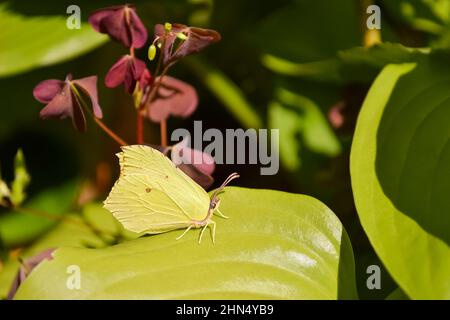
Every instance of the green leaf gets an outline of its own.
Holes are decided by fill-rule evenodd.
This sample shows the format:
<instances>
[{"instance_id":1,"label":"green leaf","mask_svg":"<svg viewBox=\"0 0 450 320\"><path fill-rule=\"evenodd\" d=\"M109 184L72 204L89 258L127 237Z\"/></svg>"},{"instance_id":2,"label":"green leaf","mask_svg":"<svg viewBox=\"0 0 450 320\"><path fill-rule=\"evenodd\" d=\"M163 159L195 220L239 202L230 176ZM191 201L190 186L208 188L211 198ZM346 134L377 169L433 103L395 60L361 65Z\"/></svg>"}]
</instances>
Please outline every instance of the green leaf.
<instances>
[{"instance_id":1,"label":"green leaf","mask_svg":"<svg viewBox=\"0 0 450 320\"><path fill-rule=\"evenodd\" d=\"M343 63L350 64L364 64L381 68L388 64L411 62L417 61L431 52L430 48L410 48L397 43L391 43L387 42L385 43L377 44L368 48L364 47L356 47L339 52L338 56Z\"/></svg>"},{"instance_id":2,"label":"green leaf","mask_svg":"<svg viewBox=\"0 0 450 320\"><path fill-rule=\"evenodd\" d=\"M264 54L262 57L262 64L267 68L279 74L287 76L292 76L305 77L314 80L323 80L331 82L339 82L341 78L340 77L339 70L340 64L338 59L334 58L312 62L300 63L295 63L285 59L268 54Z\"/></svg>"},{"instance_id":3,"label":"green leaf","mask_svg":"<svg viewBox=\"0 0 450 320\"><path fill-rule=\"evenodd\" d=\"M280 138L279 147L281 159L284 166L291 171L299 169L301 165L301 160L299 156L300 149L304 147L312 152L322 154L331 157L338 155L341 151L341 146L317 102L310 97L294 92L281 84L277 89L275 94L276 100L272 101L269 106L269 127L280 130ZM299 86L298 91L302 92L302 89L308 93L308 87L303 86ZM326 92L333 95L334 90L332 89Z\"/></svg>"},{"instance_id":4,"label":"green leaf","mask_svg":"<svg viewBox=\"0 0 450 320\"><path fill-rule=\"evenodd\" d=\"M263 298L318 299L355 298L354 266L353 255L348 237L339 220L325 205L311 197L274 191L237 188L227 188L222 197L221 209L230 219L215 218L217 225L216 244L212 245L210 237L205 237L201 245L198 244L199 229L189 232L179 241L174 240L183 230L128 241L115 246L99 249L61 248L56 251L54 260L44 262L36 268L18 291L16 299L173 299L218 299L222 298L249 299ZM81 290L70 290L66 287L67 277L66 269L70 265L79 265L81 273Z\"/></svg>"},{"instance_id":5,"label":"green leaf","mask_svg":"<svg viewBox=\"0 0 450 320\"><path fill-rule=\"evenodd\" d=\"M327 60L305 63L295 63L269 55L263 55L263 64L268 68L277 73L288 76L305 77L312 80L317 80L322 82L341 83L339 82L349 83L358 82L371 83L376 76L383 67L388 64L394 63L415 62L430 54L431 49L427 47L421 48L415 48L407 47L397 43L384 42L386 43L377 44L368 48L359 46L354 47L336 52L336 56Z\"/></svg>"},{"instance_id":6,"label":"green leaf","mask_svg":"<svg viewBox=\"0 0 450 320\"><path fill-rule=\"evenodd\" d=\"M19 149L16 154L14 161L14 179L11 185L11 193L10 197L11 201L14 206L20 206L25 199L26 199L26 195L25 190L29 184L31 180L31 178L27 170L23 153L21 149Z\"/></svg>"},{"instance_id":7,"label":"green leaf","mask_svg":"<svg viewBox=\"0 0 450 320\"><path fill-rule=\"evenodd\" d=\"M280 131L278 148L282 163L285 168L290 171L294 171L300 168L301 164L301 159L299 156L301 146L298 140L298 134L301 129L298 113L296 111L286 108L278 101L272 101L269 105L268 111L269 125L271 129L279 129Z\"/></svg>"},{"instance_id":8,"label":"green leaf","mask_svg":"<svg viewBox=\"0 0 450 320\"><path fill-rule=\"evenodd\" d=\"M11 192L6 182L2 179L1 172L1 167L0 169L0 206L7 207L9 206L9 204Z\"/></svg>"},{"instance_id":9,"label":"green leaf","mask_svg":"<svg viewBox=\"0 0 450 320\"><path fill-rule=\"evenodd\" d=\"M450 203L447 198L450 187L450 128L448 122L450 115L450 101L448 91L450 84L450 68L447 63L433 62L424 59L419 63L415 63L387 66L373 84L364 103L358 120L351 152L351 176L356 207L362 224L375 250L394 279L405 293L412 299L450 299L450 294Z\"/></svg>"},{"instance_id":10,"label":"green leaf","mask_svg":"<svg viewBox=\"0 0 450 320\"><path fill-rule=\"evenodd\" d=\"M204 84L223 104L238 121L244 126L248 128L262 128L262 119L251 104L247 100L241 89L220 70L212 65L207 63L203 60L198 59L194 57L190 57L184 61L187 66L191 68L192 71Z\"/></svg>"},{"instance_id":11,"label":"green leaf","mask_svg":"<svg viewBox=\"0 0 450 320\"><path fill-rule=\"evenodd\" d=\"M0 43L4 44L0 50L0 77L7 76L26 71L39 67L51 65L60 62L69 60L95 48L107 41L108 37L104 35L97 33L86 23L81 23L81 29L77 29L71 30L67 28L66 21L67 17L64 6L60 16L25 16L13 11L11 8L12 1L0 5L0 30L4 30L0 35Z\"/></svg>"},{"instance_id":12,"label":"green leaf","mask_svg":"<svg viewBox=\"0 0 450 320\"><path fill-rule=\"evenodd\" d=\"M25 210L30 209L37 214L31 214L30 212L19 209L16 211L7 212L0 215L0 237L6 247L13 247L27 242L32 240L47 230L54 225L59 217L67 213L74 202L76 196L77 184L73 182L69 182L63 185L45 190L33 197L24 204ZM47 215L51 215L56 219L51 219Z\"/></svg>"},{"instance_id":13,"label":"green leaf","mask_svg":"<svg viewBox=\"0 0 450 320\"><path fill-rule=\"evenodd\" d=\"M449 24L450 20L450 0L407 0L397 1L383 0L383 5L390 14L403 20L415 29L427 32L433 34L439 34L444 30L445 26Z\"/></svg>"},{"instance_id":14,"label":"green leaf","mask_svg":"<svg viewBox=\"0 0 450 320\"><path fill-rule=\"evenodd\" d=\"M397 288L386 297L386 300L409 300L409 299L405 294L400 288Z\"/></svg>"}]
</instances>

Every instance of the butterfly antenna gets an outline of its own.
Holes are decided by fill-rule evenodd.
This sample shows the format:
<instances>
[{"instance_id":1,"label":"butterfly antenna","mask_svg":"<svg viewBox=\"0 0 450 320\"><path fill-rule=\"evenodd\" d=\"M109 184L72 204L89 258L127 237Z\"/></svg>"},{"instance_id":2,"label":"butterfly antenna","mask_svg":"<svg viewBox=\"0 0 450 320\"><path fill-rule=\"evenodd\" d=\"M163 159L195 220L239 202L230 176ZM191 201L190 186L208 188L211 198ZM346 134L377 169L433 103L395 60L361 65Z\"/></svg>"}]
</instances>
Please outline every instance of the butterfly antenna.
<instances>
[{"instance_id":1,"label":"butterfly antenna","mask_svg":"<svg viewBox=\"0 0 450 320\"><path fill-rule=\"evenodd\" d=\"M235 172L235 173L230 174L218 189L219 192L227 185L233 180L239 178L240 176L239 174Z\"/></svg>"},{"instance_id":2,"label":"butterfly antenna","mask_svg":"<svg viewBox=\"0 0 450 320\"><path fill-rule=\"evenodd\" d=\"M241 176L238 173L234 172L235 173L230 174L225 180L222 184L216 191L213 196L212 199L216 198L216 197L224 188L227 185L233 180L238 178Z\"/></svg>"}]
</instances>

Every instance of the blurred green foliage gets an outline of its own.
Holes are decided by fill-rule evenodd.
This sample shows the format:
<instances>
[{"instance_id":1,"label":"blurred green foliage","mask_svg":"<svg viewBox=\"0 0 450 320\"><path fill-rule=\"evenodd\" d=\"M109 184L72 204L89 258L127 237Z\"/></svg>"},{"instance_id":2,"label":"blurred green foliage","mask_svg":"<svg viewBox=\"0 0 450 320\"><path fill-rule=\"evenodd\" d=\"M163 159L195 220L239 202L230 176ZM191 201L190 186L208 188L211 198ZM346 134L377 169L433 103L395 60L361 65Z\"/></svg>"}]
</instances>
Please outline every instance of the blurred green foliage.
<instances>
[{"instance_id":1,"label":"blurred green foliage","mask_svg":"<svg viewBox=\"0 0 450 320\"><path fill-rule=\"evenodd\" d=\"M333 209L347 230L355 251L357 284L361 298L384 298L398 286L387 273L380 291L369 291L365 285L367 263L382 264L361 227L354 204L349 169L349 154L358 113L370 86L381 70L388 64L412 63L426 59L434 59L441 53L445 58L450 45L450 0L374 0L382 9L381 43L368 48L364 42L365 5L371 1L347 0L283 0L279 1L197 0L145 1L135 1L139 14L150 31L155 23L170 21L217 29L222 35L222 41L198 56L186 59L173 69L173 74L195 86L200 96L200 106L189 120L169 120L169 129L180 127L192 128L192 120L202 120L205 128L265 127L280 128L280 155L283 167L279 175L270 177L260 176L258 166L218 166L214 176L218 182L232 170L241 172L240 186L275 189L312 195ZM23 150L32 179L24 206L42 209L57 216L80 210L77 200L85 180L94 181L100 164L107 164L111 170L106 186L93 196L102 201L117 171L114 155L118 147L90 122L86 134L77 134L68 122L40 121L39 110L43 107L31 97L33 88L40 80L52 78L63 79L70 71L76 78L92 75L99 75L99 99L105 114L105 122L128 141L135 140L135 116L131 99L119 89L111 90L104 87L103 82L106 72L125 51L121 46L94 32L86 22L89 13L98 8L123 3L115 0L79 1L83 22L81 30L68 30L65 25L66 9L70 1L43 1L37 2L10 0L0 2L0 40L4 44L0 50L0 159L4 181L13 181L13 157L19 148ZM46 231L57 223L46 218L3 210L0 214L0 252L4 261L10 248L28 245L38 238L47 237ZM146 142L158 144L158 128L146 123ZM332 110L339 110L344 121L342 125L332 127L331 115ZM137 54L146 57L146 48Z\"/></svg>"}]
</instances>

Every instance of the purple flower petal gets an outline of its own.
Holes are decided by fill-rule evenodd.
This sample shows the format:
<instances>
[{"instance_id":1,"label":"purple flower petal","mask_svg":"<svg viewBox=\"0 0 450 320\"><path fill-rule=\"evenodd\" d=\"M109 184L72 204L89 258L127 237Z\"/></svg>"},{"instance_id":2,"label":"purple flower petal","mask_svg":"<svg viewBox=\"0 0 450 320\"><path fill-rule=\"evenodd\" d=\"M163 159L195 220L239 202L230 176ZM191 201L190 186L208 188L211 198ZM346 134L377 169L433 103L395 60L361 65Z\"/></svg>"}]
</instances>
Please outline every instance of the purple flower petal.
<instances>
[{"instance_id":1,"label":"purple flower petal","mask_svg":"<svg viewBox=\"0 0 450 320\"><path fill-rule=\"evenodd\" d=\"M123 83L127 92L131 94L133 93L137 80L139 80L146 67L145 63L141 60L131 56L132 55L125 55L117 61L111 68L105 78L105 85L108 87L113 88Z\"/></svg>"},{"instance_id":2,"label":"purple flower petal","mask_svg":"<svg viewBox=\"0 0 450 320\"><path fill-rule=\"evenodd\" d=\"M74 92L71 91L72 99L73 103L71 111L72 111L72 121L75 128L80 132L86 132L86 120L84 112L79 102L74 93Z\"/></svg>"},{"instance_id":3,"label":"purple flower petal","mask_svg":"<svg viewBox=\"0 0 450 320\"><path fill-rule=\"evenodd\" d=\"M185 137L182 141L172 146L171 158L174 163L178 166L182 164L188 165L192 165L198 170L202 173L206 175L210 175L214 172L215 168L215 163L214 158L210 155L199 150L193 149L188 146L190 142L189 137Z\"/></svg>"},{"instance_id":4,"label":"purple flower petal","mask_svg":"<svg viewBox=\"0 0 450 320\"><path fill-rule=\"evenodd\" d=\"M152 82L152 77L150 72L146 67L145 69L142 73L139 79L139 85L141 89L142 90L143 90L149 86L153 81Z\"/></svg>"},{"instance_id":5,"label":"purple flower petal","mask_svg":"<svg viewBox=\"0 0 450 320\"><path fill-rule=\"evenodd\" d=\"M187 147L189 140L188 138L184 138L181 142L171 147L165 147L157 145L148 145L158 150L168 157L169 150L170 152L171 160L175 163L177 167L190 177L201 186L206 190L214 183L214 179L211 175L214 170L214 160L211 156L204 153L202 158L206 161L213 161L212 166L210 164L206 164L209 168L204 171L205 167L192 164L184 163L178 159L174 161L177 157L176 153L179 153L180 148ZM200 151L195 150L193 151L201 153ZM202 167L203 171L198 169ZM210 172L209 174L206 172Z\"/></svg>"},{"instance_id":6,"label":"purple flower petal","mask_svg":"<svg viewBox=\"0 0 450 320\"><path fill-rule=\"evenodd\" d=\"M167 119L171 115L185 118L191 115L195 110L198 104L198 96L194 87L178 79L168 76L164 76L161 83L155 100L147 104L147 113L150 119L155 122L160 122ZM154 80L157 84L160 79L159 77Z\"/></svg>"},{"instance_id":7,"label":"purple flower petal","mask_svg":"<svg viewBox=\"0 0 450 320\"><path fill-rule=\"evenodd\" d=\"M83 90L86 95L90 98L94 114L97 118L102 118L102 111L98 102L97 83L97 76L89 76L91 77L86 77L81 79L75 80L72 82L74 83Z\"/></svg>"},{"instance_id":8,"label":"purple flower petal","mask_svg":"<svg viewBox=\"0 0 450 320\"><path fill-rule=\"evenodd\" d=\"M61 91L56 94L53 98L40 112L40 117L43 119L53 118L64 119L72 116L73 97L72 96L69 83L65 82L63 87Z\"/></svg>"},{"instance_id":9,"label":"purple flower petal","mask_svg":"<svg viewBox=\"0 0 450 320\"><path fill-rule=\"evenodd\" d=\"M133 47L138 48L140 48L144 46L147 40L148 36L147 30L141 20L138 16L134 8L130 8L129 13L129 26L131 33L132 43Z\"/></svg>"},{"instance_id":10,"label":"purple flower petal","mask_svg":"<svg viewBox=\"0 0 450 320\"><path fill-rule=\"evenodd\" d=\"M94 115L100 119L102 116L102 112L98 102L97 90L96 86L97 82L97 77L93 76L71 81L73 77L69 73L65 81L53 80L43 81L35 87L33 93L36 99L47 104L40 112L40 118L45 119L51 118L64 119L70 117L76 129L81 132L86 131L86 121L84 112L79 100L82 97L76 97L81 93L90 99ZM74 85L79 89L78 92L71 87ZM59 85L59 91L55 90Z\"/></svg>"},{"instance_id":11,"label":"purple flower petal","mask_svg":"<svg viewBox=\"0 0 450 320\"><path fill-rule=\"evenodd\" d=\"M171 31L166 33L165 26L161 24L156 24L154 28L154 34L155 38L161 38L160 43L165 43L164 47L163 58L163 64L168 65L172 60L171 51L174 44L177 38L177 34L183 30L186 26L181 24L174 23L172 26Z\"/></svg>"},{"instance_id":12,"label":"purple flower petal","mask_svg":"<svg viewBox=\"0 0 450 320\"><path fill-rule=\"evenodd\" d=\"M127 47L131 47L132 41L129 29L127 26L125 8L120 8L122 9L117 10L106 16L102 19L100 23L101 29L104 33L108 34L111 38L117 41L122 42L123 45Z\"/></svg>"},{"instance_id":13,"label":"purple flower petal","mask_svg":"<svg viewBox=\"0 0 450 320\"><path fill-rule=\"evenodd\" d=\"M172 58L173 59L177 60L185 56L199 52L208 46L212 44L221 40L221 36L217 31L208 29L189 27L187 31L187 39L181 44L179 49L175 52Z\"/></svg>"},{"instance_id":14,"label":"purple flower petal","mask_svg":"<svg viewBox=\"0 0 450 320\"><path fill-rule=\"evenodd\" d=\"M62 90L65 83L66 82L54 79L49 79L51 80L45 80L41 82L34 88L33 93L34 98L39 101L43 103L48 103Z\"/></svg>"},{"instance_id":15,"label":"purple flower petal","mask_svg":"<svg viewBox=\"0 0 450 320\"><path fill-rule=\"evenodd\" d=\"M181 170L206 190L210 188L214 181L214 178L210 175L205 174L198 170L196 166L187 164L182 164L177 167Z\"/></svg>"},{"instance_id":16,"label":"purple flower petal","mask_svg":"<svg viewBox=\"0 0 450 320\"><path fill-rule=\"evenodd\" d=\"M82 109L70 88L70 83L66 82L62 91L57 94L40 112L40 116L43 120L50 118L64 119L70 117L76 129L81 132L86 132L86 122L84 114Z\"/></svg>"},{"instance_id":17,"label":"purple flower petal","mask_svg":"<svg viewBox=\"0 0 450 320\"><path fill-rule=\"evenodd\" d=\"M185 56L199 52L210 45L221 40L220 34L214 30L191 27L181 24L173 24L170 32L166 32L164 25L158 23L155 27L154 32L155 37L160 38L160 42L165 42L164 51L164 64L166 65L175 63L180 59ZM179 33L183 33L186 39L179 42L176 41ZM174 46L178 43L176 48Z\"/></svg>"},{"instance_id":18,"label":"purple flower petal","mask_svg":"<svg viewBox=\"0 0 450 320\"><path fill-rule=\"evenodd\" d=\"M142 74L146 69L146 65L145 62L139 59L134 57L131 62L132 71L134 80L139 80Z\"/></svg>"},{"instance_id":19,"label":"purple flower petal","mask_svg":"<svg viewBox=\"0 0 450 320\"><path fill-rule=\"evenodd\" d=\"M345 121L345 117L343 113L344 112L345 104L342 102L340 102L330 108L328 115L329 120L333 128L337 129L342 127Z\"/></svg>"},{"instance_id":20,"label":"purple flower petal","mask_svg":"<svg viewBox=\"0 0 450 320\"><path fill-rule=\"evenodd\" d=\"M124 80L127 73L128 67L128 55L125 55L120 58L110 69L107 74L105 78L105 85L110 88L113 88L119 86Z\"/></svg>"},{"instance_id":21,"label":"purple flower petal","mask_svg":"<svg viewBox=\"0 0 450 320\"><path fill-rule=\"evenodd\" d=\"M53 260L53 253L56 249L48 249L28 259L26 259L20 267L12 284L7 297L8 300L12 300L15 294L20 286L26 278L32 271L32 270L44 260Z\"/></svg>"},{"instance_id":22,"label":"purple flower petal","mask_svg":"<svg viewBox=\"0 0 450 320\"><path fill-rule=\"evenodd\" d=\"M145 45L148 35L145 27L136 13L134 6L125 5L123 6L115 6L102 9L96 11L89 17L88 21L97 32L108 34L113 39L122 43L127 47L131 47L140 48Z\"/></svg>"},{"instance_id":23,"label":"purple flower petal","mask_svg":"<svg viewBox=\"0 0 450 320\"><path fill-rule=\"evenodd\" d=\"M113 14L119 10L124 6L111 6L111 7L99 9L95 11L89 16L88 21L94 29L98 32L103 33L107 33L107 30L106 30L104 25L102 25L102 21L107 17Z\"/></svg>"}]
</instances>

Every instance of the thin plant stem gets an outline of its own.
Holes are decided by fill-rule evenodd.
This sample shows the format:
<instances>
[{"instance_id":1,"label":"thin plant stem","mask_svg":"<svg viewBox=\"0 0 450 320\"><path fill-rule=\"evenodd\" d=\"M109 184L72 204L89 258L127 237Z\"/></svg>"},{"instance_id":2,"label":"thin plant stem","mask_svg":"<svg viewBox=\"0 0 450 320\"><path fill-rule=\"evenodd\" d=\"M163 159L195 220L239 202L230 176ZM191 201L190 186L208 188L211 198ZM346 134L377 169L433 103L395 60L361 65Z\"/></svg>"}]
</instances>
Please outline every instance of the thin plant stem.
<instances>
[{"instance_id":1,"label":"thin plant stem","mask_svg":"<svg viewBox=\"0 0 450 320\"><path fill-rule=\"evenodd\" d=\"M116 134L104 124L101 120L96 117L91 113L90 113L97 125L108 135L116 142L121 146L125 146L129 144L126 142Z\"/></svg>"},{"instance_id":2,"label":"thin plant stem","mask_svg":"<svg viewBox=\"0 0 450 320\"><path fill-rule=\"evenodd\" d=\"M137 109L137 143L139 144L143 144L144 142L144 134L143 121L143 117L141 113L141 110Z\"/></svg>"},{"instance_id":3,"label":"thin plant stem","mask_svg":"<svg viewBox=\"0 0 450 320\"><path fill-rule=\"evenodd\" d=\"M125 146L128 145L125 141L116 134L105 124L98 118L97 118L89 108L86 103L77 89L74 85L71 85L76 94L74 95L77 100L83 108L93 119L98 126L109 136L121 146Z\"/></svg>"},{"instance_id":4,"label":"thin plant stem","mask_svg":"<svg viewBox=\"0 0 450 320\"><path fill-rule=\"evenodd\" d=\"M166 120L162 120L160 124L161 143L162 148L163 147L167 147L167 124Z\"/></svg>"},{"instance_id":5,"label":"thin plant stem","mask_svg":"<svg viewBox=\"0 0 450 320\"><path fill-rule=\"evenodd\" d=\"M86 218L81 217L81 221L70 216L65 215L63 216L53 214L43 211L32 208L20 207L12 207L12 210L19 213L23 213L46 219L52 221L56 222L60 222L64 221L82 227L86 227L90 229L93 233L103 240L104 240L104 235L110 235L113 237L117 237L117 234L109 234L109 233L99 229L93 225L89 222L84 219Z\"/></svg>"},{"instance_id":6,"label":"thin plant stem","mask_svg":"<svg viewBox=\"0 0 450 320\"><path fill-rule=\"evenodd\" d=\"M140 105L137 109L136 107L137 116L136 121L136 139L138 144L143 144L144 142L144 132L143 121ZM135 55L135 49L132 45L130 48L130 54L133 58ZM136 84L137 87L140 84Z\"/></svg>"}]
</instances>

